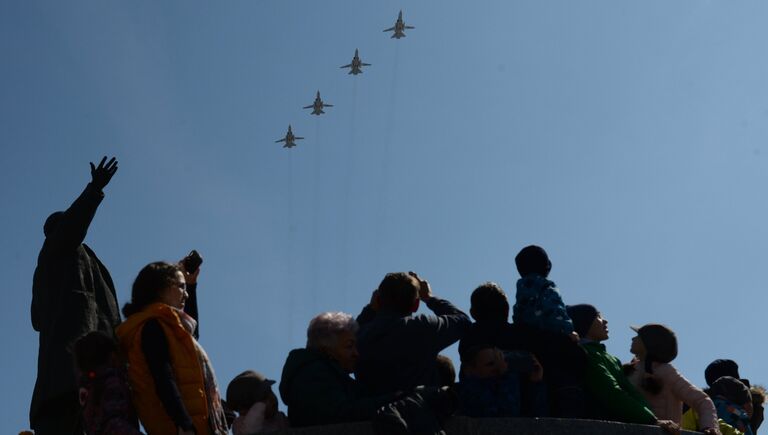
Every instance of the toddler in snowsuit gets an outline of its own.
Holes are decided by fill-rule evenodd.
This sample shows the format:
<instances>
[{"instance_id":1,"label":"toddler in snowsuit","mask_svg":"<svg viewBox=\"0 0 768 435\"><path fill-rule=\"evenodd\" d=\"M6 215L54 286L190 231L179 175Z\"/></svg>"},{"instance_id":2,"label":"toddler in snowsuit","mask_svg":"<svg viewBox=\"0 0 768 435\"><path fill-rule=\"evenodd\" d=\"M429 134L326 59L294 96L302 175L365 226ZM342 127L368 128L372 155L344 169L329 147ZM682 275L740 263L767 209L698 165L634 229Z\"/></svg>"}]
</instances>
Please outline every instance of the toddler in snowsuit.
<instances>
[{"instance_id":1,"label":"toddler in snowsuit","mask_svg":"<svg viewBox=\"0 0 768 435\"><path fill-rule=\"evenodd\" d=\"M585 400L582 385L583 374L586 366L586 354L578 345L579 339L556 285L548 277L552 265L545 250L538 246L533 245L523 248L515 258L515 262L521 277L517 282L516 302L513 308L513 323L525 329L529 338L528 350L535 354L543 366L551 400L551 414L556 417L573 418L581 418L585 416Z\"/></svg>"}]
</instances>

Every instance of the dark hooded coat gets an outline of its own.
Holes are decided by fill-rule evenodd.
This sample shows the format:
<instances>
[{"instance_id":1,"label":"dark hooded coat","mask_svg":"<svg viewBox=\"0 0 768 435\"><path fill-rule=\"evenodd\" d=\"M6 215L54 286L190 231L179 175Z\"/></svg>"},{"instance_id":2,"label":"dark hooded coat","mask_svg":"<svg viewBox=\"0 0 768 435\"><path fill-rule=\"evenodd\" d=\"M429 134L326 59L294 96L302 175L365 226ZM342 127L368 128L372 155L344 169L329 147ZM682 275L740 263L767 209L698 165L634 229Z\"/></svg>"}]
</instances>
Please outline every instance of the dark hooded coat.
<instances>
[{"instance_id":1,"label":"dark hooded coat","mask_svg":"<svg viewBox=\"0 0 768 435\"><path fill-rule=\"evenodd\" d=\"M48 400L77 391L76 371L71 347L78 338L91 331L101 331L114 336L114 329L120 322L119 309L113 282L109 273L93 251L83 243L89 226L105 194L90 184L68 209L57 217L56 225L46 229L46 239L40 252L33 280L33 291L31 309L31 319L33 327L39 334L38 372L30 409L30 420L34 428L37 413L41 405Z\"/></svg>"},{"instance_id":2,"label":"dark hooded coat","mask_svg":"<svg viewBox=\"0 0 768 435\"><path fill-rule=\"evenodd\" d=\"M435 386L439 385L436 361L439 352L458 341L472 324L468 316L446 300L433 297L426 301L426 305L435 315L403 315L387 310L373 311L370 306L366 306L358 318L360 329L357 335L357 344L360 355L355 374L357 379L373 394L381 394L399 391L409 391L418 386Z\"/></svg>"},{"instance_id":3,"label":"dark hooded coat","mask_svg":"<svg viewBox=\"0 0 768 435\"><path fill-rule=\"evenodd\" d=\"M372 418L380 407L389 402L395 400L395 394L370 397L364 395L358 383L347 374L336 361L318 351L307 349L294 349L289 353L283 369L279 389L282 400L288 406L288 417L292 426L298 427L368 420Z\"/></svg>"}]
</instances>

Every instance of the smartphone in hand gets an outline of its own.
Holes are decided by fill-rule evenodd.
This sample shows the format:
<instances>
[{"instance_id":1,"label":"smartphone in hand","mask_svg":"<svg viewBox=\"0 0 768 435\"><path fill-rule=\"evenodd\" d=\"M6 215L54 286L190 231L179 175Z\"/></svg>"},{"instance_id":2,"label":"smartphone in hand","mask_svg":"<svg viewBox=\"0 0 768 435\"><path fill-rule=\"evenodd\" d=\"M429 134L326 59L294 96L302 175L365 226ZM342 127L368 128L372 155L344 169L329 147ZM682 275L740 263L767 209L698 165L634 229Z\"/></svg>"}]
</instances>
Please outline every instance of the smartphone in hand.
<instances>
[{"instance_id":1,"label":"smartphone in hand","mask_svg":"<svg viewBox=\"0 0 768 435\"><path fill-rule=\"evenodd\" d=\"M184 267L188 273L193 273L199 268L203 261L203 259L200 255L196 250L192 250L183 260Z\"/></svg>"}]
</instances>

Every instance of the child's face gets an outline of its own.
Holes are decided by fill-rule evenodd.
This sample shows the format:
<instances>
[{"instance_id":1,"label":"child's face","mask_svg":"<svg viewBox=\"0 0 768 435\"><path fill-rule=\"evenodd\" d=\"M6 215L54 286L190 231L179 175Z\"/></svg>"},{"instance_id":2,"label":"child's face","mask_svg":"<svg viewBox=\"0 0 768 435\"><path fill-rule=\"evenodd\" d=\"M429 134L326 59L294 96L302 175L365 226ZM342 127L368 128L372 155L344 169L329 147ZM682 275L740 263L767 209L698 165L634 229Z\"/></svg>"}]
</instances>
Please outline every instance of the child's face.
<instances>
[{"instance_id":1,"label":"child's face","mask_svg":"<svg viewBox=\"0 0 768 435\"><path fill-rule=\"evenodd\" d=\"M587 333L585 338L598 342L603 341L608 339L608 335L607 320L606 321L599 312L597 316L594 320Z\"/></svg>"},{"instance_id":2,"label":"child's face","mask_svg":"<svg viewBox=\"0 0 768 435\"><path fill-rule=\"evenodd\" d=\"M466 366L465 371L467 375L481 379L497 377L507 372L507 364L503 352L496 348L488 348L479 351L470 364Z\"/></svg>"}]
</instances>

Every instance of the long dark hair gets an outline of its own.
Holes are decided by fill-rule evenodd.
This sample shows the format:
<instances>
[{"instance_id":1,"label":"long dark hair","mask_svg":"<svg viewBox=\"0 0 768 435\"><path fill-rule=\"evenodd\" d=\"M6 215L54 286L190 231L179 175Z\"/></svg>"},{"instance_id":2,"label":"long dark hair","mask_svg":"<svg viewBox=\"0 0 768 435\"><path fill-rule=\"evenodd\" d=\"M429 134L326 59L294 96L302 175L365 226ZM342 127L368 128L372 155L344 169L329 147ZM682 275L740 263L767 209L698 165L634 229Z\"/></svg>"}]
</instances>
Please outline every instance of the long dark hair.
<instances>
[{"instance_id":1,"label":"long dark hair","mask_svg":"<svg viewBox=\"0 0 768 435\"><path fill-rule=\"evenodd\" d=\"M646 359L644 368L645 374L641 383L641 387L652 395L658 395L662 390L664 385L662 380L655 375L654 376L652 365L654 361L650 359Z\"/></svg>"},{"instance_id":2,"label":"long dark hair","mask_svg":"<svg viewBox=\"0 0 768 435\"><path fill-rule=\"evenodd\" d=\"M641 374L642 378L640 382L640 388L645 391L654 396L658 395L662 390L664 386L663 381L654 374L652 366L654 360L646 359L644 363L642 373ZM632 375L637 369L633 363L623 364L622 368L624 375L628 377Z\"/></svg>"},{"instance_id":3,"label":"long dark hair","mask_svg":"<svg viewBox=\"0 0 768 435\"><path fill-rule=\"evenodd\" d=\"M176 272L182 272L181 268L175 264L164 262L153 262L144 267L140 272L133 283L131 301L125 304L122 310L124 316L127 317L139 312L148 305L158 301L160 291L173 284L176 277Z\"/></svg>"}]
</instances>

